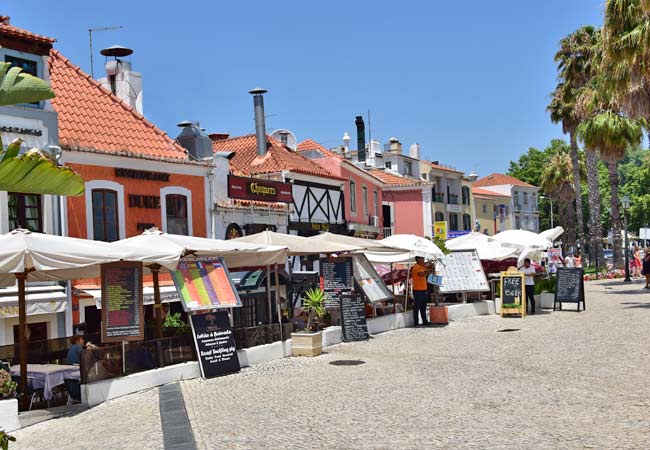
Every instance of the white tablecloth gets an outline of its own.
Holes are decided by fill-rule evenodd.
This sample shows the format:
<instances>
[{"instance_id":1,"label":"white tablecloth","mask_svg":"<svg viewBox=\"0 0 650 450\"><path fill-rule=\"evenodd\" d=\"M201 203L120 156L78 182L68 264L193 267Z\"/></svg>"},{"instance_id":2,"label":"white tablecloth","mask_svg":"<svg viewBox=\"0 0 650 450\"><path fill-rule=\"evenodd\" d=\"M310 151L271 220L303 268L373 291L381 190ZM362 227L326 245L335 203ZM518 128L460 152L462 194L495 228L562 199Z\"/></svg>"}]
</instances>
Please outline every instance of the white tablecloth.
<instances>
[{"instance_id":1,"label":"white tablecloth","mask_svg":"<svg viewBox=\"0 0 650 450\"><path fill-rule=\"evenodd\" d=\"M27 364L27 375L31 382L33 389L43 388L44 392L44 398L49 401L52 397L52 388L59 385L63 384L65 378L76 379L80 379L80 373L79 366L71 365L43 364ZM11 374L15 376L20 375L20 365L15 365L11 367Z\"/></svg>"}]
</instances>

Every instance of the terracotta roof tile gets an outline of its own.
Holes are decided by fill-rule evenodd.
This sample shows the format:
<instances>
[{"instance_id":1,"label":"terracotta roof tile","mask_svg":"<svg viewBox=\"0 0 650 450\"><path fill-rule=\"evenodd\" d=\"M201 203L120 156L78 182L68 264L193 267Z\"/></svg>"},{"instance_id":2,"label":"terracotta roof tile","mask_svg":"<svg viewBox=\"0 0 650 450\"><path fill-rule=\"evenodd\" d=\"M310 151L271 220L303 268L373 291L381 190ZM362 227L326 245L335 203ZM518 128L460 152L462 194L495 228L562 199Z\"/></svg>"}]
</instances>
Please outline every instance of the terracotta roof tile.
<instances>
[{"instance_id":1,"label":"terracotta roof tile","mask_svg":"<svg viewBox=\"0 0 650 450\"><path fill-rule=\"evenodd\" d=\"M213 151L218 152L232 151L236 154L230 159L230 167L236 172L246 176L269 173L275 173L284 170L310 175L335 179L341 179L317 164L290 149L268 135L268 152L262 159L257 156L256 136L253 134L237 137L212 142Z\"/></svg>"},{"instance_id":2,"label":"terracotta roof tile","mask_svg":"<svg viewBox=\"0 0 650 450\"><path fill-rule=\"evenodd\" d=\"M368 172L375 177L380 180L385 184L389 186L422 186L432 184L425 182L421 181L404 177L399 175L394 174L381 169L372 169L368 171Z\"/></svg>"},{"instance_id":3,"label":"terracotta roof tile","mask_svg":"<svg viewBox=\"0 0 650 450\"><path fill-rule=\"evenodd\" d=\"M473 195L481 196L500 197L506 198L510 198L512 196L485 189L478 187L472 186L471 190Z\"/></svg>"},{"instance_id":4,"label":"terracotta roof tile","mask_svg":"<svg viewBox=\"0 0 650 450\"><path fill-rule=\"evenodd\" d=\"M56 39L36 34L18 27L13 26L9 22L9 16L0 15L0 33L8 36L20 38L28 40L33 42L37 42L51 45L52 43L56 42Z\"/></svg>"},{"instance_id":5,"label":"terracotta roof tile","mask_svg":"<svg viewBox=\"0 0 650 450\"><path fill-rule=\"evenodd\" d=\"M320 152L324 155L330 157L335 157L339 159L343 159L342 155L333 152L323 146L317 142L311 139L306 139L297 145L297 151L300 152L311 150L316 150Z\"/></svg>"},{"instance_id":6,"label":"terracotta roof tile","mask_svg":"<svg viewBox=\"0 0 650 450\"><path fill-rule=\"evenodd\" d=\"M463 172L452 168L431 162L427 161L427 162L432 168L444 171L462 174Z\"/></svg>"},{"instance_id":7,"label":"terracotta roof tile","mask_svg":"<svg viewBox=\"0 0 650 450\"><path fill-rule=\"evenodd\" d=\"M51 84L56 96L51 102L54 109L58 114L59 140L62 146L74 149L84 149L130 156L158 158L173 160L187 160L186 150L136 111L103 87L57 51L52 50L49 64Z\"/></svg>"},{"instance_id":8,"label":"terracotta roof tile","mask_svg":"<svg viewBox=\"0 0 650 450\"><path fill-rule=\"evenodd\" d=\"M480 179L473 183L473 186L477 187L481 187L501 185L512 185L524 187L536 187L532 185L524 182L508 175L497 173L493 173Z\"/></svg>"}]
</instances>

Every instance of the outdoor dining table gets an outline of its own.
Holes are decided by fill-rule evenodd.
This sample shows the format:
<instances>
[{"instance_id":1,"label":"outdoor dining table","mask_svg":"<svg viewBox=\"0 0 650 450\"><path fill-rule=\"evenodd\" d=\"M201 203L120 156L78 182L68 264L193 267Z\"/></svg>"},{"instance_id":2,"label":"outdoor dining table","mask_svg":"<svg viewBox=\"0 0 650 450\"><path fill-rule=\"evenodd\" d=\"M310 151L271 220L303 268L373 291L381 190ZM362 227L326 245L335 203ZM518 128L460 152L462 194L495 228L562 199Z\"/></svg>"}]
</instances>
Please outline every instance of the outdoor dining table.
<instances>
[{"instance_id":1,"label":"outdoor dining table","mask_svg":"<svg viewBox=\"0 0 650 450\"><path fill-rule=\"evenodd\" d=\"M43 388L43 397L48 401L52 399L52 388L60 385L64 383L64 379L80 379L80 371L79 366L73 365L45 364L27 364L27 375L32 384L32 388L36 389ZM20 375L20 369L19 365L15 365L10 368L12 375L16 376Z\"/></svg>"}]
</instances>

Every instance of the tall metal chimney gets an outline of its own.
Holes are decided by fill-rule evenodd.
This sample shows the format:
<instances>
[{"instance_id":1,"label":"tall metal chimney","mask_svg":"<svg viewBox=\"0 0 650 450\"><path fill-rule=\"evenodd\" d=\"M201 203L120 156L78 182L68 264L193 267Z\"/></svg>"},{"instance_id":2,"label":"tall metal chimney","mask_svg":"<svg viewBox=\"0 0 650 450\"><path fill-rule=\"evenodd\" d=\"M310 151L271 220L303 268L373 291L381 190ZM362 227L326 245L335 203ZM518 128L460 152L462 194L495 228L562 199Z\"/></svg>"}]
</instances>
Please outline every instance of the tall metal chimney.
<instances>
[{"instance_id":1,"label":"tall metal chimney","mask_svg":"<svg viewBox=\"0 0 650 450\"><path fill-rule=\"evenodd\" d=\"M257 152L257 157L264 157L267 152L267 145L264 108L263 95L268 91L258 87L248 92L253 95L254 105Z\"/></svg>"},{"instance_id":2,"label":"tall metal chimney","mask_svg":"<svg viewBox=\"0 0 650 450\"><path fill-rule=\"evenodd\" d=\"M362 116L356 116L355 123L357 130L357 161L361 162L365 161L366 155L365 126L364 121Z\"/></svg>"}]
</instances>

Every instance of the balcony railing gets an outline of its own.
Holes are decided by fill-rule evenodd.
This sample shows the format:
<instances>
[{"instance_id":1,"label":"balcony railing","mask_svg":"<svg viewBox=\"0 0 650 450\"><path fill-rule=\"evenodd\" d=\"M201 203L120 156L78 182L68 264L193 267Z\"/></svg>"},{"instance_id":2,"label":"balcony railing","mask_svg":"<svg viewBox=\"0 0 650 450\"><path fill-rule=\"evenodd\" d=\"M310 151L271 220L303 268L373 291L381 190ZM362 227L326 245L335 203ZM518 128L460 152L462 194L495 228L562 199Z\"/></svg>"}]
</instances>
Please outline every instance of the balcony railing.
<instances>
[{"instance_id":1,"label":"balcony railing","mask_svg":"<svg viewBox=\"0 0 650 450\"><path fill-rule=\"evenodd\" d=\"M459 202L459 200L458 195L452 194L450 194L448 203L457 205Z\"/></svg>"},{"instance_id":2,"label":"balcony railing","mask_svg":"<svg viewBox=\"0 0 650 450\"><path fill-rule=\"evenodd\" d=\"M434 191L433 196L433 201L437 203L444 203L444 198L445 194L443 193L435 193Z\"/></svg>"},{"instance_id":3,"label":"balcony railing","mask_svg":"<svg viewBox=\"0 0 650 450\"><path fill-rule=\"evenodd\" d=\"M382 231L384 239L385 238L390 236L393 234L392 227L383 227Z\"/></svg>"}]
</instances>

